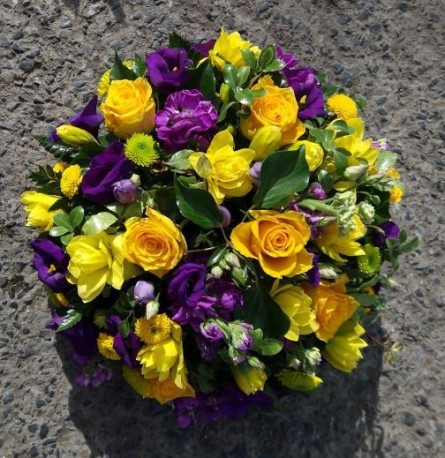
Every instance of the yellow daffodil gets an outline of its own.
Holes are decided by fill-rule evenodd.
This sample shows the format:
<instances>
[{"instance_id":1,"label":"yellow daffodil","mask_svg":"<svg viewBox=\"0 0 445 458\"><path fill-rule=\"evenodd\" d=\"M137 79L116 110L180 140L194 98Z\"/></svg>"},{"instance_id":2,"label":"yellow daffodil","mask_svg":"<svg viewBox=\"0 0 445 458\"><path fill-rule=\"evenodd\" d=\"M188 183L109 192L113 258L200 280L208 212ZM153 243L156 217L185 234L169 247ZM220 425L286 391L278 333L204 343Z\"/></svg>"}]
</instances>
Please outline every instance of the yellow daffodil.
<instances>
[{"instance_id":1,"label":"yellow daffodil","mask_svg":"<svg viewBox=\"0 0 445 458\"><path fill-rule=\"evenodd\" d=\"M21 202L24 206L25 211L28 213L27 226L37 227L40 232L49 231L53 226L53 216L62 210L52 211L48 210L54 205L56 201L60 199L60 196L43 194L36 191L24 191L21 196Z\"/></svg>"},{"instance_id":2,"label":"yellow daffodil","mask_svg":"<svg viewBox=\"0 0 445 458\"><path fill-rule=\"evenodd\" d=\"M254 393L258 391L263 391L265 383L267 379L267 375L264 370L256 368L249 366L245 367L235 366L231 366L232 374L238 386L245 394L249 395Z\"/></svg>"}]
</instances>

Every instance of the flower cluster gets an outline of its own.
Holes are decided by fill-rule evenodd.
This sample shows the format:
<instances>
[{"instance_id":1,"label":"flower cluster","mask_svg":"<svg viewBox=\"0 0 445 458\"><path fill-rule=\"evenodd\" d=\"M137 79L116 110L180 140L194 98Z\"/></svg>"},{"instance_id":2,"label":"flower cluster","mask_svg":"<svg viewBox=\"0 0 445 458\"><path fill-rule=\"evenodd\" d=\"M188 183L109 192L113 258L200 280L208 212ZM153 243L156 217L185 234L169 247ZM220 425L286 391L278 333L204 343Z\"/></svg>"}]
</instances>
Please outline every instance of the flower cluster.
<instances>
[{"instance_id":1,"label":"flower cluster","mask_svg":"<svg viewBox=\"0 0 445 458\"><path fill-rule=\"evenodd\" d=\"M301 66L296 57L273 45L260 49L236 33L222 31L217 39L195 45L173 34L168 47L124 62L117 55L113 65L100 79L97 92L84 109L55 128L48 137L36 137L58 160L31 174L36 187L23 193L22 202L28 215L27 225L37 228L41 235L32 243L35 268L49 295L52 318L49 327L71 341L74 359L81 369L75 380L82 386L97 386L111 378L115 368L120 368L127 383L142 396L164 403L172 401L181 427L222 417L238 418L252 406L272 408L274 399L295 390L306 391L319 387L321 363L348 373L356 367L366 346L364 318L384 308L377 291L390 283L389 276L398 266L397 257L415 246L390 218L390 205L402 199L403 186L394 165L398 156L389 150L386 140L368 139L360 112L364 105L339 88L326 85L316 69ZM393 267L384 274L380 269L385 260Z\"/></svg>"}]
</instances>

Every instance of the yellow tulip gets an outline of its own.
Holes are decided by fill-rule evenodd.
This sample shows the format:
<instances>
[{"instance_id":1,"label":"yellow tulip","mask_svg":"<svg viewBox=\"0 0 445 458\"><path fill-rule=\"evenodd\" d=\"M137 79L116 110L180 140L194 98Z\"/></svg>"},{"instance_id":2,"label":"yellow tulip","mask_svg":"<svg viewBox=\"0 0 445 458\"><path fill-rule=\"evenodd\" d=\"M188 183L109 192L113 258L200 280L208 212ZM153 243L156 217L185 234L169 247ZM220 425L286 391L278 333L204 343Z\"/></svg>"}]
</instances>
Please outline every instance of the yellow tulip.
<instances>
[{"instance_id":1,"label":"yellow tulip","mask_svg":"<svg viewBox=\"0 0 445 458\"><path fill-rule=\"evenodd\" d=\"M56 128L56 132L62 141L64 143L71 146L81 146L85 144L93 142L97 143L95 137L85 130L68 124L62 125Z\"/></svg>"}]
</instances>

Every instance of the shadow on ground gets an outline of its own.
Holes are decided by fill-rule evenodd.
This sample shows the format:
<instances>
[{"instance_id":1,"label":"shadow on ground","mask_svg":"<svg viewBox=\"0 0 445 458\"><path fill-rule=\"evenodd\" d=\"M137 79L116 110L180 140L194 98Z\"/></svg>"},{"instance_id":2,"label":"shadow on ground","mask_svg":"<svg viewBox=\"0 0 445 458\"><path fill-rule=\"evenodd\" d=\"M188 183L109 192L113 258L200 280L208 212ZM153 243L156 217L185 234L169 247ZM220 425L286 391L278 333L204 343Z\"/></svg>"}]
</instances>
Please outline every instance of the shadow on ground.
<instances>
[{"instance_id":1,"label":"shadow on ground","mask_svg":"<svg viewBox=\"0 0 445 458\"><path fill-rule=\"evenodd\" d=\"M78 388L73 381L77 369L71 361L69 345L59 337L56 347L63 362L65 372L73 387L70 396L69 406L71 419L85 437L93 457L126 458L138 458L148 456L173 457L183 456L224 458L228 457L275 458L292 456L308 458L327 457L333 458L353 457L361 451L366 452L363 456L382 456L380 450L384 434L373 425L378 403L378 386L383 354L377 347L369 347L358 369L351 375L343 374L325 367L322 376L326 381L316 395L297 393L285 400L280 412L251 412L249 416L239 422L225 421L204 426L200 425L185 430L177 429L174 413L168 406L159 406L154 401L143 400L136 394L117 376L110 382L97 389ZM380 328L375 325L371 331L375 336Z\"/></svg>"}]
</instances>

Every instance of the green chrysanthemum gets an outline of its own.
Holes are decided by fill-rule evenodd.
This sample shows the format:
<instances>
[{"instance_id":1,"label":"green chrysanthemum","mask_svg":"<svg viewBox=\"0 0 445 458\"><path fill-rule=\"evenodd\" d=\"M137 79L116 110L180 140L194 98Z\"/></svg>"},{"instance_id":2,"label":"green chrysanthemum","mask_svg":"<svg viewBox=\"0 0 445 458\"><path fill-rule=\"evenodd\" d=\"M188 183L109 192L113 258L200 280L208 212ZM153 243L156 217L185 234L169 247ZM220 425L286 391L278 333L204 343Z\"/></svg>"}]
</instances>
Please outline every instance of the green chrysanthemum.
<instances>
[{"instance_id":1,"label":"green chrysanthemum","mask_svg":"<svg viewBox=\"0 0 445 458\"><path fill-rule=\"evenodd\" d=\"M365 252L365 255L359 256L357 258L358 265L360 272L368 276L376 274L379 270L381 263L381 259L380 250L376 247L370 244L367 244L362 247Z\"/></svg>"},{"instance_id":2,"label":"green chrysanthemum","mask_svg":"<svg viewBox=\"0 0 445 458\"><path fill-rule=\"evenodd\" d=\"M159 156L156 150L155 146L155 142L152 136L146 134L140 133L136 133L131 136L127 141L125 148L125 155L129 160L142 167L146 167L152 164Z\"/></svg>"},{"instance_id":3,"label":"green chrysanthemum","mask_svg":"<svg viewBox=\"0 0 445 458\"><path fill-rule=\"evenodd\" d=\"M311 391L318 387L324 381L320 378L315 375L309 375L299 371L289 370L282 370L276 374L276 376L282 384L284 386L290 389L300 391Z\"/></svg>"}]
</instances>

